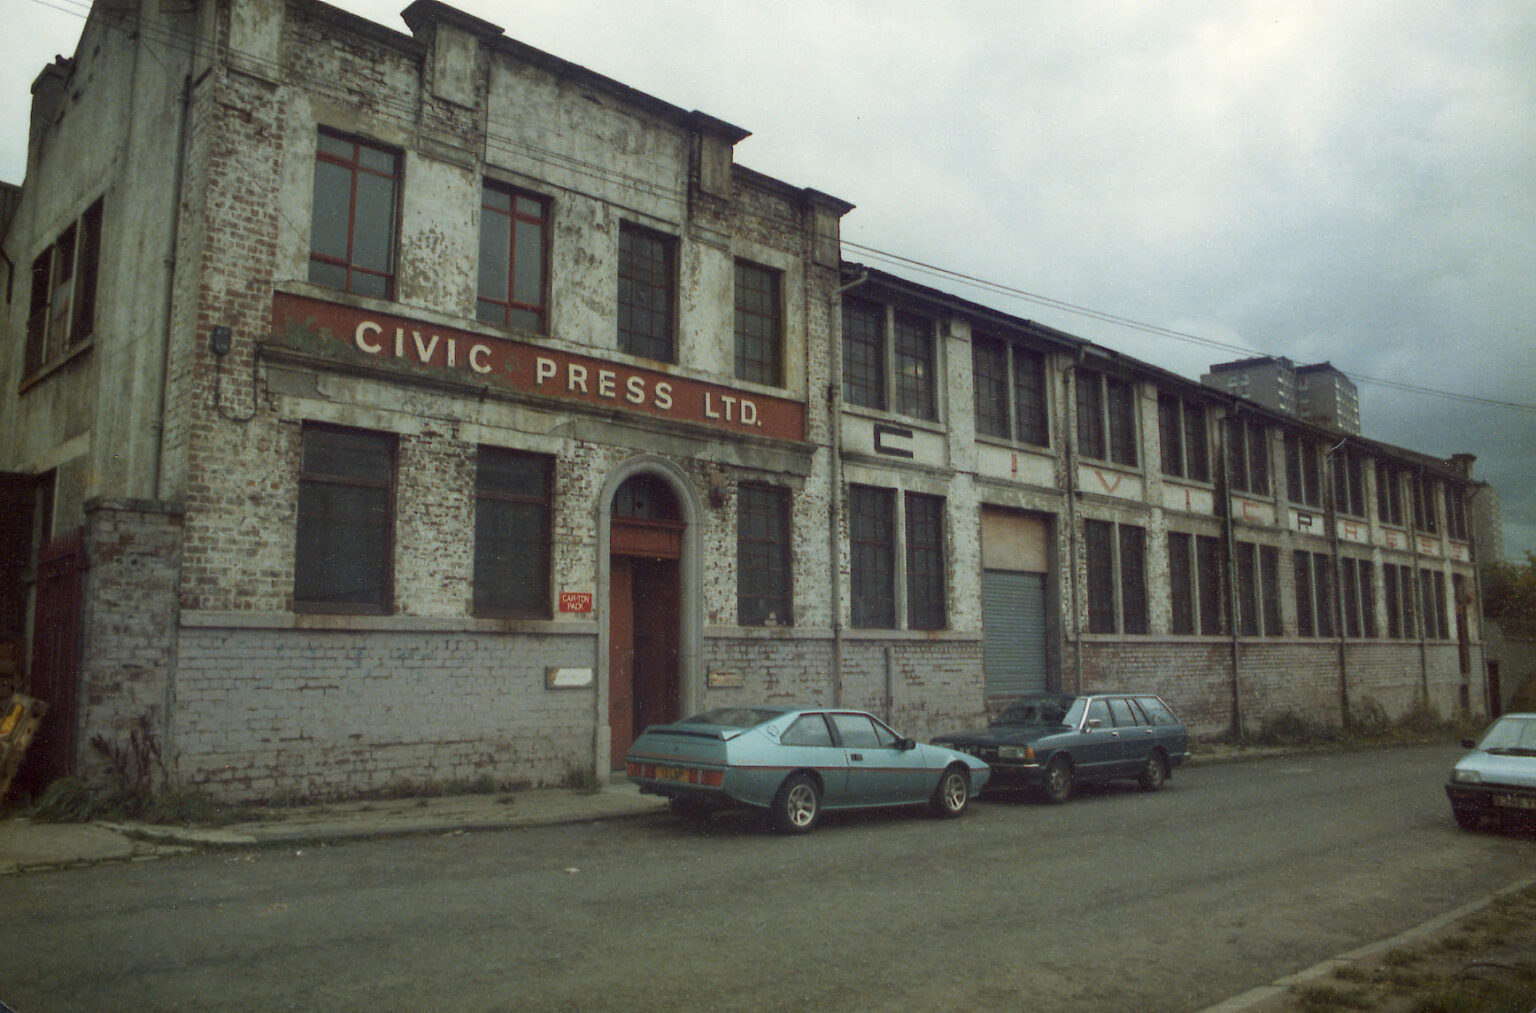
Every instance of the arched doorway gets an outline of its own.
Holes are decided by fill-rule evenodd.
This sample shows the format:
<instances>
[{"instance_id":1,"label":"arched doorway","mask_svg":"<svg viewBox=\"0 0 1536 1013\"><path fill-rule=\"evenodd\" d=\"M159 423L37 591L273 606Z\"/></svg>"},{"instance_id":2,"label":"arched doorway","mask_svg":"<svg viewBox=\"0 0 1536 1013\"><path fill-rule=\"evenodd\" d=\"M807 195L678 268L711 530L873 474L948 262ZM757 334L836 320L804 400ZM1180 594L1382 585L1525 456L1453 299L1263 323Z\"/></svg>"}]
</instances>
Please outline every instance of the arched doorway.
<instances>
[{"instance_id":1,"label":"arched doorway","mask_svg":"<svg viewBox=\"0 0 1536 1013\"><path fill-rule=\"evenodd\" d=\"M621 769L632 741L647 726L679 718L680 678L681 557L685 523L676 497L663 478L646 472L629 478L615 492L612 504L609 537L609 629L608 688L611 767Z\"/></svg>"}]
</instances>

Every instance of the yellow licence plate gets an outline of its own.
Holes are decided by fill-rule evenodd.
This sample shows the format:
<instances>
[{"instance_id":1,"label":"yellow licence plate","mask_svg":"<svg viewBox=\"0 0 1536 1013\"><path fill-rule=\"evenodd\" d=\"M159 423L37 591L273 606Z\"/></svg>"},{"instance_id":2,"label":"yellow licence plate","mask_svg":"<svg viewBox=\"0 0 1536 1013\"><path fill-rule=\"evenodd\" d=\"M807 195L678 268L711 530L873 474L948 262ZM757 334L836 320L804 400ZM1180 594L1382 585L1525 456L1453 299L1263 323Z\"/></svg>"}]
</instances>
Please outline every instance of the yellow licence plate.
<instances>
[{"instance_id":1,"label":"yellow licence plate","mask_svg":"<svg viewBox=\"0 0 1536 1013\"><path fill-rule=\"evenodd\" d=\"M655 769L655 777L660 780L679 781L685 782L689 780L688 771L684 768L669 766L662 766L658 765Z\"/></svg>"},{"instance_id":2,"label":"yellow licence plate","mask_svg":"<svg viewBox=\"0 0 1536 1013\"><path fill-rule=\"evenodd\" d=\"M1494 801L1495 805L1505 807L1525 809L1536 809L1536 797L1531 797L1506 794L1495 796Z\"/></svg>"}]
</instances>

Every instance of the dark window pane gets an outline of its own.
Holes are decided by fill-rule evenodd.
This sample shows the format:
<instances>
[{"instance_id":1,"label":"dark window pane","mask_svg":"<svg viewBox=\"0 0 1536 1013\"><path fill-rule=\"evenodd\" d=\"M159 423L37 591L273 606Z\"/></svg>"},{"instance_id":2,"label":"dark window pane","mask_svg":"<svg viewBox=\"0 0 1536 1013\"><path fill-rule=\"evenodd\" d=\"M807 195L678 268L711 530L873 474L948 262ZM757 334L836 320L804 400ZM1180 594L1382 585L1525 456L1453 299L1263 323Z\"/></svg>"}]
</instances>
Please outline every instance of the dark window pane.
<instances>
[{"instance_id":1,"label":"dark window pane","mask_svg":"<svg viewBox=\"0 0 1536 1013\"><path fill-rule=\"evenodd\" d=\"M738 622L742 625L791 625L793 621L791 600L789 497L787 490L744 483L738 490Z\"/></svg>"},{"instance_id":2,"label":"dark window pane","mask_svg":"<svg viewBox=\"0 0 1536 1013\"><path fill-rule=\"evenodd\" d=\"M1195 632L1194 585L1191 561L1191 535L1179 533L1168 533L1168 544L1170 585L1170 597L1172 609L1172 632L1176 634L1191 634Z\"/></svg>"},{"instance_id":3,"label":"dark window pane","mask_svg":"<svg viewBox=\"0 0 1536 1013\"><path fill-rule=\"evenodd\" d=\"M1049 442L1048 414L1045 381L1045 360L1043 355L1014 345L1013 350L1015 403L1014 407L1017 420L1017 440L1039 446L1047 446Z\"/></svg>"},{"instance_id":4,"label":"dark window pane","mask_svg":"<svg viewBox=\"0 0 1536 1013\"><path fill-rule=\"evenodd\" d=\"M390 435L308 426L303 433L296 541L294 603L338 607L348 610L386 611L390 601L389 577L392 548L392 494L395 440Z\"/></svg>"},{"instance_id":5,"label":"dark window pane","mask_svg":"<svg viewBox=\"0 0 1536 1013\"><path fill-rule=\"evenodd\" d=\"M321 131L318 136L312 210L310 280L347 291L386 298L390 295L397 222L398 155L360 141Z\"/></svg>"},{"instance_id":6,"label":"dark window pane","mask_svg":"<svg viewBox=\"0 0 1536 1013\"><path fill-rule=\"evenodd\" d=\"M1279 559L1279 550L1272 546L1259 547L1260 579L1265 636L1277 637L1282 635L1282 629L1278 579Z\"/></svg>"},{"instance_id":7,"label":"dark window pane","mask_svg":"<svg viewBox=\"0 0 1536 1013\"><path fill-rule=\"evenodd\" d=\"M876 305L850 299L843 303L843 397L848 404L882 410L885 406L883 320L883 309Z\"/></svg>"},{"instance_id":8,"label":"dark window pane","mask_svg":"<svg viewBox=\"0 0 1536 1013\"><path fill-rule=\"evenodd\" d=\"M1248 427L1247 449L1248 453L1248 491L1258 495L1269 495L1268 465L1269 459L1266 428L1260 423L1250 423Z\"/></svg>"},{"instance_id":9,"label":"dark window pane","mask_svg":"<svg viewBox=\"0 0 1536 1013\"><path fill-rule=\"evenodd\" d=\"M480 235L478 296L483 301L494 303L505 303L508 297L508 283L511 261L510 218L487 209L483 209ZM486 189L486 195L493 194L497 191Z\"/></svg>"},{"instance_id":10,"label":"dark window pane","mask_svg":"<svg viewBox=\"0 0 1536 1013\"><path fill-rule=\"evenodd\" d=\"M894 492L851 485L849 492L851 547L851 589L853 626L863 628L893 628L895 624L894 591Z\"/></svg>"},{"instance_id":11,"label":"dark window pane","mask_svg":"<svg viewBox=\"0 0 1536 1013\"><path fill-rule=\"evenodd\" d=\"M737 260L735 267L735 375L740 379L777 386L782 384L781 351L782 338L780 284L780 272Z\"/></svg>"},{"instance_id":12,"label":"dark window pane","mask_svg":"<svg viewBox=\"0 0 1536 1013\"><path fill-rule=\"evenodd\" d=\"M1144 530L1139 527L1120 525L1119 530L1121 607L1122 615L1122 632L1129 634L1143 634L1148 631L1147 604L1145 583Z\"/></svg>"},{"instance_id":13,"label":"dark window pane","mask_svg":"<svg viewBox=\"0 0 1536 1013\"><path fill-rule=\"evenodd\" d=\"M1186 477L1197 481L1209 481L1210 475L1208 441L1205 412L1203 408L1193 405L1185 405L1185 445Z\"/></svg>"},{"instance_id":14,"label":"dark window pane","mask_svg":"<svg viewBox=\"0 0 1536 1013\"><path fill-rule=\"evenodd\" d=\"M1102 385L1102 377L1098 374L1079 370L1076 389L1078 446L1079 456L1102 460L1107 458Z\"/></svg>"},{"instance_id":15,"label":"dark window pane","mask_svg":"<svg viewBox=\"0 0 1536 1013\"><path fill-rule=\"evenodd\" d=\"M1130 466L1137 464L1134 386L1123 381L1106 379L1106 399L1109 412L1110 456L1114 463Z\"/></svg>"},{"instance_id":16,"label":"dark window pane","mask_svg":"<svg viewBox=\"0 0 1536 1013\"><path fill-rule=\"evenodd\" d=\"M1313 555L1313 571L1317 610L1317 630L1319 637L1334 637L1334 607L1332 591L1333 583L1330 561L1329 557L1321 553Z\"/></svg>"},{"instance_id":17,"label":"dark window pane","mask_svg":"<svg viewBox=\"0 0 1536 1013\"><path fill-rule=\"evenodd\" d=\"M1180 477L1184 477L1183 431L1183 422L1180 402L1176 398L1161 396L1158 403L1159 432L1161 444L1161 466L1164 474Z\"/></svg>"},{"instance_id":18,"label":"dark window pane","mask_svg":"<svg viewBox=\"0 0 1536 1013\"><path fill-rule=\"evenodd\" d=\"M895 363L897 386L897 412L923 419L937 418L934 377L934 343L932 323L924 318L897 313L895 317Z\"/></svg>"},{"instance_id":19,"label":"dark window pane","mask_svg":"<svg viewBox=\"0 0 1536 1013\"><path fill-rule=\"evenodd\" d=\"M907 570L909 629L943 629L946 625L943 537L944 500L939 497L908 493L906 500Z\"/></svg>"},{"instance_id":20,"label":"dark window pane","mask_svg":"<svg viewBox=\"0 0 1536 1013\"><path fill-rule=\"evenodd\" d=\"M1201 634L1216 635L1221 633L1225 626L1223 619L1221 588L1222 571L1221 566L1220 541L1216 538L1200 536L1196 540L1197 564L1199 590Z\"/></svg>"},{"instance_id":21,"label":"dark window pane","mask_svg":"<svg viewBox=\"0 0 1536 1013\"><path fill-rule=\"evenodd\" d=\"M973 379L977 430L979 434L1003 438L1010 438L1007 368L1007 347L1000 341L976 337L973 341Z\"/></svg>"},{"instance_id":22,"label":"dark window pane","mask_svg":"<svg viewBox=\"0 0 1536 1013\"><path fill-rule=\"evenodd\" d=\"M1314 608L1311 577L1311 562L1309 553L1297 550L1293 554L1293 565L1298 636L1310 637L1315 635Z\"/></svg>"},{"instance_id":23,"label":"dark window pane","mask_svg":"<svg viewBox=\"0 0 1536 1013\"><path fill-rule=\"evenodd\" d=\"M665 362L675 362L673 304L675 291L673 241L671 237L625 223L620 230L619 287L619 348L626 353Z\"/></svg>"},{"instance_id":24,"label":"dark window pane","mask_svg":"<svg viewBox=\"0 0 1536 1013\"><path fill-rule=\"evenodd\" d=\"M1107 522L1089 520L1084 522L1084 534L1088 589L1089 633L1116 633L1114 597L1113 525Z\"/></svg>"},{"instance_id":25,"label":"dark window pane","mask_svg":"<svg viewBox=\"0 0 1536 1013\"><path fill-rule=\"evenodd\" d=\"M498 448L481 448L477 459L475 516L474 607L475 615L548 617L550 608L550 497L552 462L549 457Z\"/></svg>"},{"instance_id":26,"label":"dark window pane","mask_svg":"<svg viewBox=\"0 0 1536 1013\"><path fill-rule=\"evenodd\" d=\"M1236 560L1240 633L1244 636L1258 636L1260 631L1257 561L1257 545L1239 542L1236 546Z\"/></svg>"}]
</instances>

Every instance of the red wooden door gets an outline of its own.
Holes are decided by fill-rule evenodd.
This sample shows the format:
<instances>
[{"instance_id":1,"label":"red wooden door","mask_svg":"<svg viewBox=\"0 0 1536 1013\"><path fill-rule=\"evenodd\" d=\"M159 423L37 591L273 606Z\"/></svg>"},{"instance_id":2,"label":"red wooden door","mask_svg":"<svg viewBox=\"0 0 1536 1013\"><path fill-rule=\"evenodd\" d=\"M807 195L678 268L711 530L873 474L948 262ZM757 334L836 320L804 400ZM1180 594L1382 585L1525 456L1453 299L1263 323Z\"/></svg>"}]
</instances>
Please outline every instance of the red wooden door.
<instances>
[{"instance_id":1,"label":"red wooden door","mask_svg":"<svg viewBox=\"0 0 1536 1013\"><path fill-rule=\"evenodd\" d=\"M633 693L634 697L634 724L636 735L649 725L670 722L679 719L678 654L679 632L678 601L678 565L675 559L635 560Z\"/></svg>"},{"instance_id":2,"label":"red wooden door","mask_svg":"<svg viewBox=\"0 0 1536 1013\"><path fill-rule=\"evenodd\" d=\"M82 532L78 530L53 542L39 550L34 615L34 638L30 685L32 695L49 703L49 711L39 728L17 783L24 789L35 793L74 768L75 728L79 671L82 591L86 564Z\"/></svg>"},{"instance_id":3,"label":"red wooden door","mask_svg":"<svg viewBox=\"0 0 1536 1013\"><path fill-rule=\"evenodd\" d=\"M611 737L611 767L621 769L634 737L634 656L633 559L614 555L610 565L609 694L609 718Z\"/></svg>"}]
</instances>

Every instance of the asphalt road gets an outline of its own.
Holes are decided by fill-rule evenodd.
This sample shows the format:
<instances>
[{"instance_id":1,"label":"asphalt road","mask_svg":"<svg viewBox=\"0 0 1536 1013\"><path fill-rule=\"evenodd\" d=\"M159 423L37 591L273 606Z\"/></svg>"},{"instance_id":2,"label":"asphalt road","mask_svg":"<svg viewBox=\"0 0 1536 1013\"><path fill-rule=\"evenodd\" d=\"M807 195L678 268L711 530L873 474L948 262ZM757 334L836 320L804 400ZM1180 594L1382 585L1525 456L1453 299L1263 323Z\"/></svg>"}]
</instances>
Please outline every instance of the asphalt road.
<instances>
[{"instance_id":1,"label":"asphalt road","mask_svg":"<svg viewBox=\"0 0 1536 1013\"><path fill-rule=\"evenodd\" d=\"M204 854L152 862L8 877L0 882L0 998L20 1013L80 1010L628 1009L651 1010L1197 1009L1413 925L1523 877L1536 868L1536 839L1456 830L1440 787L1457 749L1437 746L1206 766L1179 772L1162 793L1101 789L1059 808L1025 801L983 801L958 823L892 813L829 819L808 838L778 838L746 818L717 818L705 832L663 816L603 824L346 844L334 847Z\"/></svg>"}]
</instances>

